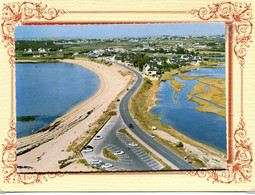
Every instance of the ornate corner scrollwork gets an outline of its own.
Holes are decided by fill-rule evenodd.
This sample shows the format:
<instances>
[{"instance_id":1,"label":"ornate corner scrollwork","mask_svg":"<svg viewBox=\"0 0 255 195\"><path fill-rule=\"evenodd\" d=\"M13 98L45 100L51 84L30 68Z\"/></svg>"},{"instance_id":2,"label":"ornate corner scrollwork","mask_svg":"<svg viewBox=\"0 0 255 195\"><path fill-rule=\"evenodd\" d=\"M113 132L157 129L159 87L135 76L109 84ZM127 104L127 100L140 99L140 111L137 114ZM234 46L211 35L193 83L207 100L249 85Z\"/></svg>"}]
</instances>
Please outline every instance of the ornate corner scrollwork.
<instances>
[{"instance_id":1,"label":"ornate corner scrollwork","mask_svg":"<svg viewBox=\"0 0 255 195\"><path fill-rule=\"evenodd\" d=\"M241 66L245 65L245 59L244 59L247 53L247 49L249 46L249 42L252 42L251 37L253 26L252 22L251 21L252 17L252 13L251 4L245 3L220 2L222 3L216 3L212 5L208 5L208 7L203 7L199 9L194 9L189 12L191 14L198 17L203 20L219 19L228 21L229 22L233 22L235 26L235 32L236 34L235 39L236 45L235 43L234 50L235 54L238 59Z\"/></svg>"},{"instance_id":2,"label":"ornate corner scrollwork","mask_svg":"<svg viewBox=\"0 0 255 195\"><path fill-rule=\"evenodd\" d=\"M251 20L252 16L251 4L245 3L222 2L220 3L215 3L207 7L203 7L199 9L194 9L189 12L191 14L198 17L203 20L209 20L213 19L215 20L219 19L224 21L233 23L235 31L234 46L234 52L239 62L242 73L245 62L245 57L247 54L247 48L249 48L249 43L252 42L251 38L253 27ZM228 166L226 170L220 171L195 171L190 173L190 175L196 175L200 177L207 177L207 180L212 180L212 182L225 183L233 183L250 182L251 177L252 173L252 167L251 163L253 160L252 154L251 143L249 143L249 138L247 138L247 132L245 129L245 124L243 114L241 114L240 121L237 127L233 133L234 137L234 147L235 151L234 158L234 163ZM241 84L241 88L243 88L243 81ZM240 96L243 96L242 92ZM241 109L242 111L242 104Z\"/></svg>"},{"instance_id":3,"label":"ornate corner scrollwork","mask_svg":"<svg viewBox=\"0 0 255 195\"><path fill-rule=\"evenodd\" d=\"M7 49L7 53L9 57L9 62L11 69L12 78L15 66L15 26L20 25L25 21L32 19L39 19L52 20L62 15L67 13L67 11L60 9L50 8L46 5L42 5L42 3L28 2L18 3L20 2L14 2L10 3L4 4L2 11L2 22L1 26L2 38L3 36L2 42L4 42ZM12 114L10 121L10 128L7 134L8 137L5 140L5 144L2 144L3 150L1 162L3 163L2 175L5 183L17 183L30 184L41 183L48 180L49 178L53 178L57 176L61 176L64 174L44 174L46 175L38 174L27 174L23 175L17 173L17 168L16 145L16 126L15 119L13 115L13 109ZM14 88L12 81L11 92Z\"/></svg>"}]
</instances>

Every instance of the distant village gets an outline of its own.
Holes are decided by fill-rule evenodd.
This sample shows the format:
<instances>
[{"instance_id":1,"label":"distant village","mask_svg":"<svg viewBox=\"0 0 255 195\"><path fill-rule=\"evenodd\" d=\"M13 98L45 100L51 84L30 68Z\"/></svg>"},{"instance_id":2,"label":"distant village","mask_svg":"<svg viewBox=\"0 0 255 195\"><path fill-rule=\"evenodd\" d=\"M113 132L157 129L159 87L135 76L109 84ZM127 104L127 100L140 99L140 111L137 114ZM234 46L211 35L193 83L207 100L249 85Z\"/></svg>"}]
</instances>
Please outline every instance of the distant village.
<instances>
[{"instance_id":1,"label":"distant village","mask_svg":"<svg viewBox=\"0 0 255 195\"><path fill-rule=\"evenodd\" d=\"M166 71L188 65L192 65L197 66L207 60L207 54L214 54L220 50L224 55L225 43L224 35L219 35L217 36L168 36L127 38L129 37L121 38L105 38L91 39L47 40L47 42L43 42L42 40L37 40L21 41L16 43L16 47L17 59L24 59L28 58L37 59L71 58L88 58L92 60L102 62L107 64L118 63L136 67L142 72L147 75L156 76ZM29 47L25 47L26 44Z\"/></svg>"}]
</instances>

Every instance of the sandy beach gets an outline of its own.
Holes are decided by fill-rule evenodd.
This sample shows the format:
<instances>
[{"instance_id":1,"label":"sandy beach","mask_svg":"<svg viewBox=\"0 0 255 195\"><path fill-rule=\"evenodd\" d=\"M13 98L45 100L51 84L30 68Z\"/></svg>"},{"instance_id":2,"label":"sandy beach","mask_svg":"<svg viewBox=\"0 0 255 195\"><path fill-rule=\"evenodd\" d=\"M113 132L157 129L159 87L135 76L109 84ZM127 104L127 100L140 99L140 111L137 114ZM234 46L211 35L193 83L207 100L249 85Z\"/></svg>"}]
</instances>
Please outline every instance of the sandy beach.
<instances>
[{"instance_id":1,"label":"sandy beach","mask_svg":"<svg viewBox=\"0 0 255 195\"><path fill-rule=\"evenodd\" d=\"M100 87L96 94L90 98L69 111L65 114L58 118L43 131L17 140L17 152L18 172L57 172L62 171L64 172L69 171L73 172L78 171L91 171L93 168L76 163L61 169L59 167L59 161L67 158L73 155L73 152L68 152L66 151L68 147L73 141L82 136L86 135L89 128L88 126L88 122L92 124L94 122L106 111L109 105L123 89L125 89L132 77L130 74L124 76L120 73L127 72L126 68L114 64L110 66L94 62L83 60L66 60L68 59L60 61L63 62L76 64L86 68L96 73L100 80ZM118 112L117 108L116 112Z\"/></svg>"}]
</instances>

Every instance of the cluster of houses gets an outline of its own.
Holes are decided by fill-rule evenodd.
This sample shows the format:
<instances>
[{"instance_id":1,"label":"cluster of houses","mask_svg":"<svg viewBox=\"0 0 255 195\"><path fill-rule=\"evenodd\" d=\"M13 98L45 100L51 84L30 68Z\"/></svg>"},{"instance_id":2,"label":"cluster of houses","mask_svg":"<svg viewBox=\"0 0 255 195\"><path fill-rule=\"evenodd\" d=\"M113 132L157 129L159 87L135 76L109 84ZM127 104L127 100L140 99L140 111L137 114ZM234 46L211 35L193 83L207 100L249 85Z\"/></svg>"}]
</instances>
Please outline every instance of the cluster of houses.
<instances>
[{"instance_id":1,"label":"cluster of houses","mask_svg":"<svg viewBox=\"0 0 255 195\"><path fill-rule=\"evenodd\" d=\"M87 44L90 42L87 40L80 40L74 41L68 40L70 41L66 41L62 40L64 41L54 41L53 44L58 45L67 45L82 44Z\"/></svg>"},{"instance_id":2,"label":"cluster of houses","mask_svg":"<svg viewBox=\"0 0 255 195\"><path fill-rule=\"evenodd\" d=\"M202 61L201 57L193 55L182 55L177 53L178 48L184 48L189 51L188 53L198 48L206 48L209 46L196 42L186 42L180 41L189 38L188 36L163 36L159 37L139 37L115 39L107 39L116 42L126 42L139 43L136 47L131 49L132 50L127 50L121 47L115 48L110 47L97 49L85 53L83 52L74 52L69 54L75 58L81 55L90 56L97 60L109 63L121 63L120 57L121 56L117 54L127 54L123 62L127 65L132 65L131 60L128 56L130 54L130 56L138 54L141 52L152 58L148 63L144 64L143 71L144 74L152 76L156 76L159 69L161 69L160 66L165 66L169 65L171 67L181 66L189 64L194 65L200 65ZM87 44L93 42L104 42L106 39L85 39L83 40L63 40L55 41L52 43L56 45ZM49 55L51 48L40 48L34 51L30 48L24 50L24 52L33 53L33 58L38 58ZM180 40L174 44L166 45L162 45L159 47L155 46L155 41L160 40ZM63 52L63 49L56 50L59 52ZM153 52L143 52L148 50ZM162 57L166 57L163 59Z\"/></svg>"},{"instance_id":3,"label":"cluster of houses","mask_svg":"<svg viewBox=\"0 0 255 195\"><path fill-rule=\"evenodd\" d=\"M167 64L171 65L174 64L178 64L178 66L181 66L181 61L193 65L199 65L202 61L201 57L199 57L191 55L175 55L172 53L152 53L146 54L152 57L153 57L151 61L149 63L145 64L143 70L144 74L152 76L156 76L157 74L158 67ZM121 62L120 58L115 55L116 54L122 53L131 54L136 54L135 50L127 51L126 49L122 48L113 48L109 48L97 49L90 52L84 53L83 54L97 58L97 60L103 61L109 63L115 63L113 62L121 63ZM40 48L36 51L35 52L30 48L28 49L24 49L24 52L30 53L34 53L32 58L40 58L40 57L49 55L48 52L50 52L50 48L46 49L44 48ZM141 50L148 49L155 49L152 47L147 45L140 49L143 49ZM128 65L132 65L127 57L125 60L125 64ZM163 62L160 56L166 56L167 60ZM78 52L74 52L72 56L78 56L79 54ZM62 52L64 50L62 49L58 49L58 52ZM104 56L105 53L111 54L108 56ZM194 44L198 46L200 45L198 44ZM181 46L183 45L178 45Z\"/></svg>"},{"instance_id":4,"label":"cluster of houses","mask_svg":"<svg viewBox=\"0 0 255 195\"><path fill-rule=\"evenodd\" d=\"M29 49L24 49L24 52L31 53L33 53L33 58L39 58L43 56L47 56L49 55L48 52L50 52L51 48L46 48L48 49L43 48L39 48L37 51L33 51L32 48L27 48ZM63 50L64 49L59 49L58 52L62 52Z\"/></svg>"},{"instance_id":5,"label":"cluster of houses","mask_svg":"<svg viewBox=\"0 0 255 195\"><path fill-rule=\"evenodd\" d=\"M175 64L179 62L181 60L183 60L192 65L200 65L200 64L202 61L201 57L194 56L190 55L182 55L180 56L175 56L171 59L167 59L166 62L168 64ZM145 64L143 69L143 73L150 76L156 76L158 71L158 66L160 66L164 63L158 59L154 59L149 62L150 63ZM180 67L181 65L182 64L177 65Z\"/></svg>"},{"instance_id":6,"label":"cluster of houses","mask_svg":"<svg viewBox=\"0 0 255 195\"><path fill-rule=\"evenodd\" d=\"M46 48L48 49L43 48L39 48L37 51L37 52L42 53L50 52L50 49L52 48ZM24 52L31 53L34 51L30 48L27 49L24 49Z\"/></svg>"},{"instance_id":7,"label":"cluster of houses","mask_svg":"<svg viewBox=\"0 0 255 195\"><path fill-rule=\"evenodd\" d=\"M93 51L85 53L84 54L89 56L96 57L102 57L104 53L108 52L109 53L124 53L127 51L123 48L107 48L103 49L97 49Z\"/></svg>"},{"instance_id":8,"label":"cluster of houses","mask_svg":"<svg viewBox=\"0 0 255 195\"><path fill-rule=\"evenodd\" d=\"M199 57L191 55L175 55L173 56L172 57L173 53L156 53L147 55L153 56L153 59L148 63L144 65L143 72L144 74L152 76L156 76L157 74L158 66L162 66L164 64L160 57L161 56L172 56L171 58L169 58L164 62L170 65L173 64L178 64L178 66L181 66L180 61L185 62L188 64L195 65L199 65L202 61L201 57ZM84 54L95 57L99 60L102 61L109 63L122 63L119 57L116 57L116 55L111 53L119 53L136 54L135 52L131 51L126 51L125 49L121 48L107 48L105 49L98 49L91 52L85 53ZM126 65L132 65L128 58L124 58L126 59L124 60ZM108 52L112 54L113 55L107 56L103 56L104 52ZM77 53L74 54L77 55Z\"/></svg>"}]
</instances>

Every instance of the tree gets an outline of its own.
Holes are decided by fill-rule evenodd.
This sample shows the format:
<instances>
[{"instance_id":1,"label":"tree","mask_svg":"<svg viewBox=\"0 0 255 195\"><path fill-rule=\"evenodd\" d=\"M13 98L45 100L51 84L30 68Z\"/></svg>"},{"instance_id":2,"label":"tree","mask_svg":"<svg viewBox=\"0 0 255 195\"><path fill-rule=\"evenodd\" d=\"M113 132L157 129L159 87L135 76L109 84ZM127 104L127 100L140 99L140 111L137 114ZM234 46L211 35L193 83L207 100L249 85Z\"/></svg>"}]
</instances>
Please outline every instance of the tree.
<instances>
[{"instance_id":1,"label":"tree","mask_svg":"<svg viewBox=\"0 0 255 195\"><path fill-rule=\"evenodd\" d=\"M176 147L183 147L183 143L182 142L178 142L176 145Z\"/></svg>"},{"instance_id":2,"label":"tree","mask_svg":"<svg viewBox=\"0 0 255 195\"><path fill-rule=\"evenodd\" d=\"M185 52L184 48L180 47L178 47L176 51L176 54L185 54Z\"/></svg>"}]
</instances>

